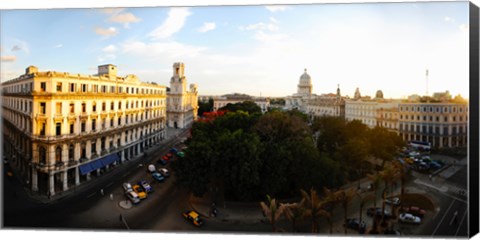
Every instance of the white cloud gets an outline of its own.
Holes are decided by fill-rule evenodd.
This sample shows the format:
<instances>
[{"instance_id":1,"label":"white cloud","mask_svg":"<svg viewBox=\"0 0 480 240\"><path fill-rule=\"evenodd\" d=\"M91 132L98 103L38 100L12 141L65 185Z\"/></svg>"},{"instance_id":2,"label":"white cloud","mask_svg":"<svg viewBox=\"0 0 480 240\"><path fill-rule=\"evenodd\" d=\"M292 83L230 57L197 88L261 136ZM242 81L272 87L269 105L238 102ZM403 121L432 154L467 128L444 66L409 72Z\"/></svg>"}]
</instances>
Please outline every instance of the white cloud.
<instances>
[{"instance_id":1,"label":"white cloud","mask_svg":"<svg viewBox=\"0 0 480 240\"><path fill-rule=\"evenodd\" d=\"M175 7L170 9L167 19L163 23L162 25L158 27L148 34L148 36L155 40L167 38L171 36L182 29L185 23L187 18L191 13L188 8L183 8Z\"/></svg>"},{"instance_id":2,"label":"white cloud","mask_svg":"<svg viewBox=\"0 0 480 240\"><path fill-rule=\"evenodd\" d=\"M455 19L454 19L450 17L446 16L444 19L445 22L455 22Z\"/></svg>"},{"instance_id":3,"label":"white cloud","mask_svg":"<svg viewBox=\"0 0 480 240\"><path fill-rule=\"evenodd\" d=\"M107 53L113 53L117 51L117 47L116 49L115 45L111 44L112 45L109 45L101 50L104 52Z\"/></svg>"},{"instance_id":4,"label":"white cloud","mask_svg":"<svg viewBox=\"0 0 480 240\"><path fill-rule=\"evenodd\" d=\"M121 13L114 15L111 16L108 20L109 22L122 23L123 23L125 28L127 28L129 27L129 23L135 23L141 21L139 20L142 20L131 13L127 12L125 13Z\"/></svg>"},{"instance_id":5,"label":"white cloud","mask_svg":"<svg viewBox=\"0 0 480 240\"><path fill-rule=\"evenodd\" d=\"M118 30L114 27L110 27L107 29L99 27L98 26L95 30L96 34L103 36L108 37L114 36L118 34Z\"/></svg>"},{"instance_id":6,"label":"white cloud","mask_svg":"<svg viewBox=\"0 0 480 240\"><path fill-rule=\"evenodd\" d=\"M2 63L3 62L12 62L16 61L16 56L12 55L8 55L6 56L1 56L0 58Z\"/></svg>"},{"instance_id":7,"label":"white cloud","mask_svg":"<svg viewBox=\"0 0 480 240\"><path fill-rule=\"evenodd\" d=\"M166 42L162 42L146 43L138 41L132 41L130 42L126 42L121 45L122 52L128 54L132 54L146 58L151 59L169 59L173 61L178 61L178 59L183 59L196 57L207 49L206 47L201 47L190 45L188 45L173 41Z\"/></svg>"},{"instance_id":8,"label":"white cloud","mask_svg":"<svg viewBox=\"0 0 480 240\"><path fill-rule=\"evenodd\" d=\"M291 8L290 7L283 5L272 5L270 6L265 6L266 9L271 12L282 12L287 10Z\"/></svg>"},{"instance_id":9,"label":"white cloud","mask_svg":"<svg viewBox=\"0 0 480 240\"><path fill-rule=\"evenodd\" d=\"M17 45L14 45L11 50L12 52L16 51L20 51L21 49L21 47Z\"/></svg>"},{"instance_id":10,"label":"white cloud","mask_svg":"<svg viewBox=\"0 0 480 240\"><path fill-rule=\"evenodd\" d=\"M198 28L197 31L203 33L213 30L216 28L216 23L214 22L205 22L202 27Z\"/></svg>"},{"instance_id":11,"label":"white cloud","mask_svg":"<svg viewBox=\"0 0 480 240\"><path fill-rule=\"evenodd\" d=\"M63 44L58 44L53 48L62 48L63 46Z\"/></svg>"},{"instance_id":12,"label":"white cloud","mask_svg":"<svg viewBox=\"0 0 480 240\"><path fill-rule=\"evenodd\" d=\"M104 63L108 61L112 61L116 59L116 55L114 54L107 54L97 57L97 61L100 63Z\"/></svg>"}]
</instances>

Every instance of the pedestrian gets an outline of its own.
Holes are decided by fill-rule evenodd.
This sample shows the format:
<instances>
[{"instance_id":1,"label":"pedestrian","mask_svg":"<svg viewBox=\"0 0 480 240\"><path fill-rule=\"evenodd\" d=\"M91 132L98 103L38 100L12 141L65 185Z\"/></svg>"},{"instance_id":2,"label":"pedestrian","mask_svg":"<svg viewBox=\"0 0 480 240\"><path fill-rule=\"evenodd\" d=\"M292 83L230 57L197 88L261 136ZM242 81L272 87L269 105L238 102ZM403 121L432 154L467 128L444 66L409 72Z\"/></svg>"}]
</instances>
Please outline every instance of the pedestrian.
<instances>
[{"instance_id":1,"label":"pedestrian","mask_svg":"<svg viewBox=\"0 0 480 240\"><path fill-rule=\"evenodd\" d=\"M110 197L110 198L113 202L113 194L111 192Z\"/></svg>"},{"instance_id":2,"label":"pedestrian","mask_svg":"<svg viewBox=\"0 0 480 240\"><path fill-rule=\"evenodd\" d=\"M122 221L123 221L123 217L121 213L119 216L119 220Z\"/></svg>"},{"instance_id":3,"label":"pedestrian","mask_svg":"<svg viewBox=\"0 0 480 240\"><path fill-rule=\"evenodd\" d=\"M103 187L100 191L101 195L104 196L104 192Z\"/></svg>"}]
</instances>

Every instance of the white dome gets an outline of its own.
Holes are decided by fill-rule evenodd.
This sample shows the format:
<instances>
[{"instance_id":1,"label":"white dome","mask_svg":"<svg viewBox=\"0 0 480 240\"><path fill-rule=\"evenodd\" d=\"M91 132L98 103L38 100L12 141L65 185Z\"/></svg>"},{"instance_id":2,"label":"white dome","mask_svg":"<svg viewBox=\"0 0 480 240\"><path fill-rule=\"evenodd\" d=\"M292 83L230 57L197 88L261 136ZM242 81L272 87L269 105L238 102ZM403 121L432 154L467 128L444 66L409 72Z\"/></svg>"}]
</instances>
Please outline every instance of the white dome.
<instances>
[{"instance_id":1,"label":"white dome","mask_svg":"<svg viewBox=\"0 0 480 240\"><path fill-rule=\"evenodd\" d=\"M307 74L307 69L303 70L305 71L300 77L300 83L309 84L311 83L311 78L309 74Z\"/></svg>"}]
</instances>

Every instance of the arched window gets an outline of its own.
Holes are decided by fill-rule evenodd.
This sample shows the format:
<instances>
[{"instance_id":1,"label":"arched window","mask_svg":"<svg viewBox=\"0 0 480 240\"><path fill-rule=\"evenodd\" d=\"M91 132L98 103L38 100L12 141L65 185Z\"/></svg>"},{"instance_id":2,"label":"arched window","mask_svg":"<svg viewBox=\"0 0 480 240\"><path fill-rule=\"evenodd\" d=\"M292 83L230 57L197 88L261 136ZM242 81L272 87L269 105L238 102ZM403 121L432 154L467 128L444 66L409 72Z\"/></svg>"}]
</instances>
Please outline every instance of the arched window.
<instances>
[{"instance_id":1,"label":"arched window","mask_svg":"<svg viewBox=\"0 0 480 240\"><path fill-rule=\"evenodd\" d=\"M41 147L43 146L39 147L39 162L41 165L45 165L46 163L46 151L45 147Z\"/></svg>"},{"instance_id":2,"label":"arched window","mask_svg":"<svg viewBox=\"0 0 480 240\"><path fill-rule=\"evenodd\" d=\"M55 152L55 159L56 163L60 163L62 160L62 150L61 146L57 146Z\"/></svg>"},{"instance_id":3,"label":"arched window","mask_svg":"<svg viewBox=\"0 0 480 240\"><path fill-rule=\"evenodd\" d=\"M68 157L70 161L73 161L74 159L74 145L72 144L69 145Z\"/></svg>"}]
</instances>

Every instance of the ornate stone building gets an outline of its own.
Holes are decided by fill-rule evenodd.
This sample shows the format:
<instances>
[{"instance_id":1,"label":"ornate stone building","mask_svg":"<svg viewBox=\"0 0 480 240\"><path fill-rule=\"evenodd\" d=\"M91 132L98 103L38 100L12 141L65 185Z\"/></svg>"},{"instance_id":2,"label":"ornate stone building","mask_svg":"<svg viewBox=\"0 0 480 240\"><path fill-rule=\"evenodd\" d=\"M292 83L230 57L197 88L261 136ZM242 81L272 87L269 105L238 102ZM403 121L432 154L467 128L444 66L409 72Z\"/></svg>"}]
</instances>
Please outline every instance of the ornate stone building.
<instances>
[{"instance_id":1,"label":"ornate stone building","mask_svg":"<svg viewBox=\"0 0 480 240\"><path fill-rule=\"evenodd\" d=\"M270 101L268 98L258 97L253 97L245 94L233 93L235 94L230 94L219 96L213 97L213 111L216 111L221 108L227 105L227 104L231 104L240 103L245 101L249 101L253 102L258 105L261 109L262 113L263 113L267 112L270 106Z\"/></svg>"},{"instance_id":2,"label":"ornate stone building","mask_svg":"<svg viewBox=\"0 0 480 240\"><path fill-rule=\"evenodd\" d=\"M345 117L345 99L341 96L340 92L340 88L338 86L336 94L326 94L318 96L313 97L309 99L306 107L307 113L310 117L319 117L324 116Z\"/></svg>"},{"instance_id":3,"label":"ornate stone building","mask_svg":"<svg viewBox=\"0 0 480 240\"><path fill-rule=\"evenodd\" d=\"M463 147L467 147L468 125L468 103L458 103L446 101L442 102L403 102L399 104L399 135L406 141L410 141L414 140L419 141L430 142L433 148L440 148Z\"/></svg>"},{"instance_id":4,"label":"ornate stone building","mask_svg":"<svg viewBox=\"0 0 480 240\"><path fill-rule=\"evenodd\" d=\"M3 153L17 173L22 176L25 186L40 194L51 196L81 184L126 161L141 155L148 148L158 143L165 138L166 108L166 86L141 82L135 75L117 76L117 66L109 65L98 66L98 75L86 75L52 71L40 72L33 65L27 68L25 74L1 84L3 119Z\"/></svg>"},{"instance_id":5,"label":"ornate stone building","mask_svg":"<svg viewBox=\"0 0 480 240\"><path fill-rule=\"evenodd\" d=\"M303 74L301 75L299 79L299 83L297 86L297 93L294 94L285 98L285 109L289 110L293 109L297 109L301 111L306 111L306 106L308 102L314 95L312 95L312 88L313 90L312 80L310 76L307 72L307 69L305 69Z\"/></svg>"},{"instance_id":6,"label":"ornate stone building","mask_svg":"<svg viewBox=\"0 0 480 240\"><path fill-rule=\"evenodd\" d=\"M198 92L196 84L190 84L190 88L187 90L187 80L184 74L185 68L184 63L173 63L173 75L170 81L170 88L167 94L167 110L168 126L176 128L187 128L192 125L197 118L198 106Z\"/></svg>"}]
</instances>

